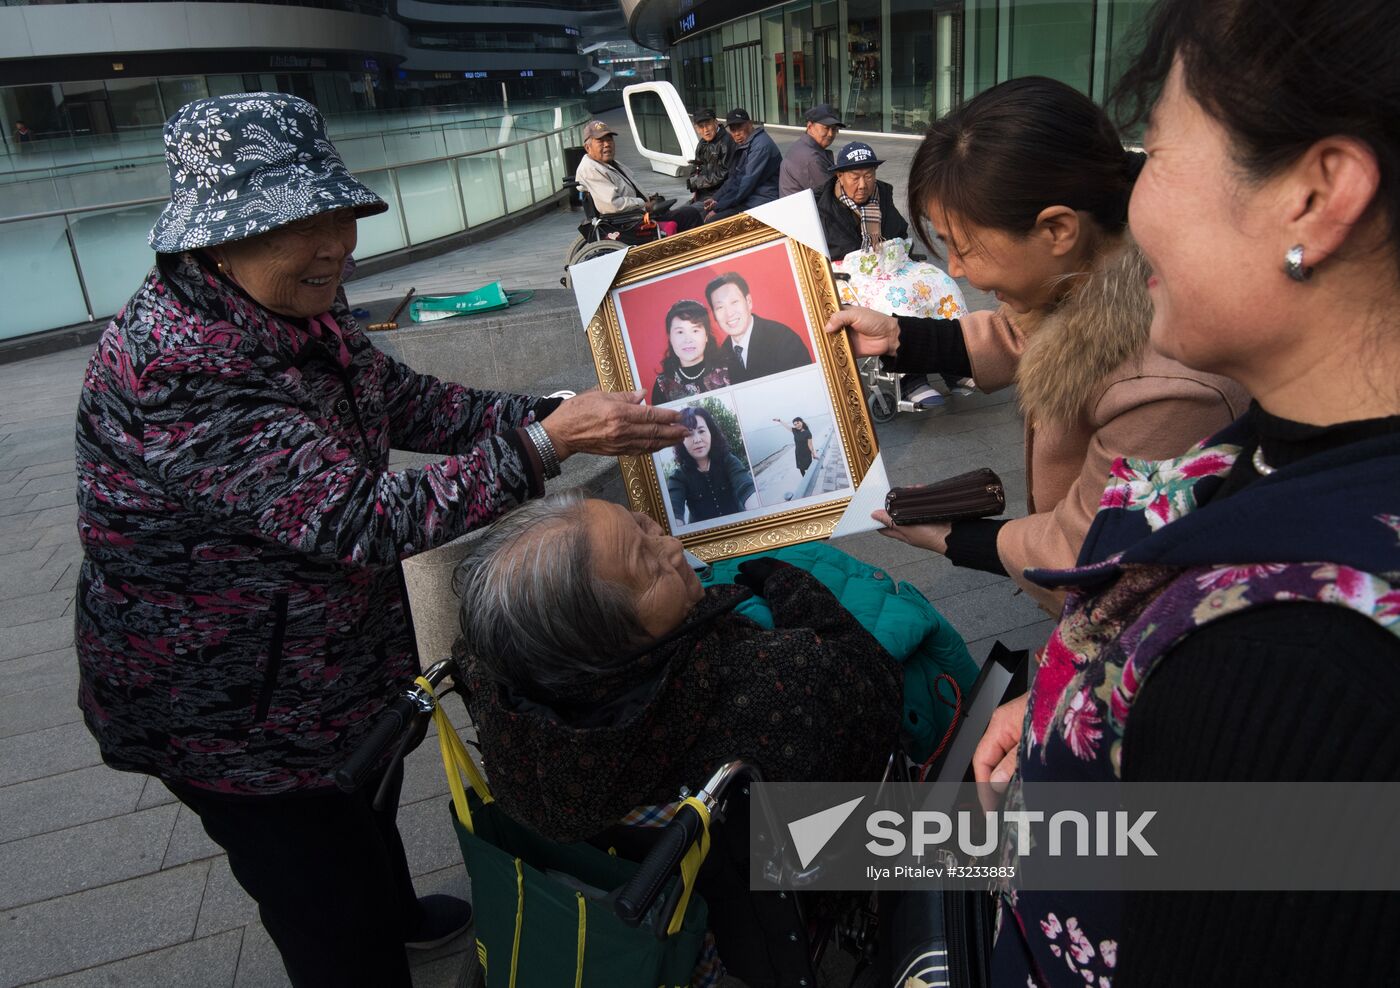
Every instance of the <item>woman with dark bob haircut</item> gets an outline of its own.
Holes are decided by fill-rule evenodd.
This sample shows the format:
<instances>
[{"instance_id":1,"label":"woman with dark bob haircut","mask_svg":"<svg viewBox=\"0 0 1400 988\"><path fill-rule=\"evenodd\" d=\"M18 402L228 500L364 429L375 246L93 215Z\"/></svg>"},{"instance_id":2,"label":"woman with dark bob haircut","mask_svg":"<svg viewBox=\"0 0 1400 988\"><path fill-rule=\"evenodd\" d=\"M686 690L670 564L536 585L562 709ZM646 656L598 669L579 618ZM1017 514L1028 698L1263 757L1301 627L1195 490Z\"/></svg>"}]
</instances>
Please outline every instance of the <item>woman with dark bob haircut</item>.
<instances>
[{"instance_id":1,"label":"woman with dark bob haircut","mask_svg":"<svg viewBox=\"0 0 1400 988\"><path fill-rule=\"evenodd\" d=\"M1025 717L998 715L973 761L979 779L1017 765L1009 808L1035 811L1039 783L1230 783L1230 792L1251 796L1250 783L1381 783L1400 782L1400 225L1400 8L1391 0L1326 5L1309 0L1166 0L1157 6L1141 56L1121 84L1137 110L1151 106L1144 143L1150 157L1133 193L1129 220L1149 268L1153 347L1187 366L1237 378L1257 399L1243 417L1176 460L1117 462L1077 568L1036 578L1070 591L1066 609L1042 659ZM1023 889L1007 900L993 964L998 985L1392 985L1400 983L1400 897L1393 892L1040 892ZM1344 888L1395 857L1392 841L1319 854ZM1336 789L1308 796L1332 804Z\"/></svg>"},{"instance_id":2,"label":"woman with dark bob haircut","mask_svg":"<svg viewBox=\"0 0 1400 988\"><path fill-rule=\"evenodd\" d=\"M730 382L729 368L713 339L709 310L701 302L683 298L671 306L664 319L667 347L651 391L652 404L661 404L728 386Z\"/></svg>"},{"instance_id":3,"label":"woman with dark bob haircut","mask_svg":"<svg viewBox=\"0 0 1400 988\"><path fill-rule=\"evenodd\" d=\"M892 527L887 512L875 512L887 536L948 556L954 564L1010 576L1050 612L1058 614L1063 596L1024 577L1028 568L1072 566L1098 506L1099 496L1115 456L1156 458L1183 453L1194 441L1233 420L1248 405L1244 391L1222 376L1202 373L1152 351L1147 338L1152 313L1143 258L1126 231L1127 205L1143 156L1125 151L1109 118L1087 96L1052 78L1029 77L1009 81L980 94L932 125L915 155L908 180L910 216L929 250L946 249L949 272L996 296L1002 307L950 320L892 316L861 308L842 309L828 321L827 331L850 327L858 355L882 355L900 371L972 376L984 392L1015 385L1025 416L1027 517Z\"/></svg>"},{"instance_id":4,"label":"woman with dark bob haircut","mask_svg":"<svg viewBox=\"0 0 1400 988\"><path fill-rule=\"evenodd\" d=\"M709 410L701 406L682 409L680 422L690 433L672 447L679 468L668 479L668 491L674 516L683 523L691 523L737 513L751 507L755 494L755 486L751 472L745 463L731 451L726 437Z\"/></svg>"}]
</instances>

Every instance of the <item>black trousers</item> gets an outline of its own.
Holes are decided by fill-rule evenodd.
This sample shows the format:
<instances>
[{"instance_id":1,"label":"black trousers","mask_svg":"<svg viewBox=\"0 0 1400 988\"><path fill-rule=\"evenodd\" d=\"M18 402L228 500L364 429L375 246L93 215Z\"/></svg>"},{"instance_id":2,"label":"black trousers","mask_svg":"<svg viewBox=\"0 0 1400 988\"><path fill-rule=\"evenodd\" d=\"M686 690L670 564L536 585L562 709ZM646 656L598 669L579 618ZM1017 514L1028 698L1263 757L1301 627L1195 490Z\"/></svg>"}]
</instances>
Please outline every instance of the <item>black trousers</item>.
<instances>
[{"instance_id":1,"label":"black trousers","mask_svg":"<svg viewBox=\"0 0 1400 988\"><path fill-rule=\"evenodd\" d=\"M258 903L261 920L279 950L291 982L298 988L343 988L363 985L378 988L412 988L404 941L417 929L421 915L395 818L403 773L397 773L385 812L376 811L371 804L379 782L378 774L354 795L332 790L306 794L232 798L214 795L174 783L166 783L177 798L199 816L208 836L227 851L231 869L242 888Z\"/></svg>"},{"instance_id":2,"label":"black trousers","mask_svg":"<svg viewBox=\"0 0 1400 988\"><path fill-rule=\"evenodd\" d=\"M653 219L660 221L673 221L677 223L678 232L684 232L703 224L703 219L698 209L689 205L681 205L657 214L653 214Z\"/></svg>"}]
</instances>

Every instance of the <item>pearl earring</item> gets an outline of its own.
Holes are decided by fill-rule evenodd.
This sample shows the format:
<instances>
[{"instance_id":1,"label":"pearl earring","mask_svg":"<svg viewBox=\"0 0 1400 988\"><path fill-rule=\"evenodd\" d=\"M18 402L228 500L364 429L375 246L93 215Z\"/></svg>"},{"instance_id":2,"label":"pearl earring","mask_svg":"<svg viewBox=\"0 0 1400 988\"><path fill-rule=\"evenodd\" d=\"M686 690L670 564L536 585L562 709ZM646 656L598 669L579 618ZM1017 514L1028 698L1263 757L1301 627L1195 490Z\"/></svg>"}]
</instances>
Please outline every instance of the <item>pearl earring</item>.
<instances>
[{"instance_id":1,"label":"pearl earring","mask_svg":"<svg viewBox=\"0 0 1400 988\"><path fill-rule=\"evenodd\" d=\"M1310 278L1313 272L1313 268L1304 266L1303 262L1304 256L1304 245L1298 244L1289 249L1285 256L1284 271L1290 279L1300 283L1305 282Z\"/></svg>"}]
</instances>

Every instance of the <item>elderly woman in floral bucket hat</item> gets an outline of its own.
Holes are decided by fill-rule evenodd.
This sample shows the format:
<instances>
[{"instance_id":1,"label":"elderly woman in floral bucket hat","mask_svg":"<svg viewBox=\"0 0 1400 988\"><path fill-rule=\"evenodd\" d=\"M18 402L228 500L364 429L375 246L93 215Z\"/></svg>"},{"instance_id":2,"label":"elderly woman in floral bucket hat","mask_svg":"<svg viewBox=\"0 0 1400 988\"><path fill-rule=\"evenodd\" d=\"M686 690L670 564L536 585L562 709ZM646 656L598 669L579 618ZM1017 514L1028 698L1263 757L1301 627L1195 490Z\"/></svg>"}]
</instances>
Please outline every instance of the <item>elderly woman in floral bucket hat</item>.
<instances>
[{"instance_id":1,"label":"elderly woman in floral bucket hat","mask_svg":"<svg viewBox=\"0 0 1400 988\"><path fill-rule=\"evenodd\" d=\"M150 234L158 264L104 333L88 367L76 425L79 525L84 551L75 607L81 707L109 765L154 775L199 816L208 834L227 850L233 874L253 897L295 985L410 985L405 946L432 946L467 928L471 907L447 896L415 897L392 809L376 813L366 795L342 795L330 784L333 771L418 668L398 560L449 541L538 495L571 453L639 454L682 439L675 412L644 407L639 396L588 394L564 401L472 389L416 373L374 348L347 309L340 278L356 242L356 221L388 206L349 174L313 105L289 95L250 93L191 102L167 123L164 135L173 196ZM420 469L388 470L390 447L441 455Z\"/></svg>"}]
</instances>

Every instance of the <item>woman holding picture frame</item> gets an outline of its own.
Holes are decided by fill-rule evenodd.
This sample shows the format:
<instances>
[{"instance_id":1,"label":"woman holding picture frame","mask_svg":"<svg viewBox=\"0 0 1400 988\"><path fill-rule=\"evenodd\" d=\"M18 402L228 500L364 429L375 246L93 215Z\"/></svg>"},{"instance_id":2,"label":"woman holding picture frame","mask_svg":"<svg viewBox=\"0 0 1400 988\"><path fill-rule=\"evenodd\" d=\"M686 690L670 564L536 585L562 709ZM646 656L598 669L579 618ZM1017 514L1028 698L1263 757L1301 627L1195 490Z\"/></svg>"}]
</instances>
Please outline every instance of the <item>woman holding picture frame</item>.
<instances>
[{"instance_id":1,"label":"woman holding picture frame","mask_svg":"<svg viewBox=\"0 0 1400 988\"><path fill-rule=\"evenodd\" d=\"M933 124L910 165L909 204L920 237L932 252L946 247L949 272L998 297L1002 307L954 320L896 317L854 306L832 315L826 331L849 329L857 356L881 355L898 372L940 372L973 377L983 392L1016 385L1025 417L1027 517L893 527L887 512L874 512L889 537L948 556L955 565L1008 575L1051 613L1058 613L1064 596L1026 580L1026 569L1072 566L1093 518L1111 465L1118 455L1156 459L1176 455L1244 412L1247 394L1227 377L1195 371L1152 351L1147 340L1152 315L1145 262L1126 230L1128 201L1144 156L1126 151L1106 114L1082 93L1047 77L1011 80L985 92Z\"/></svg>"}]
</instances>

